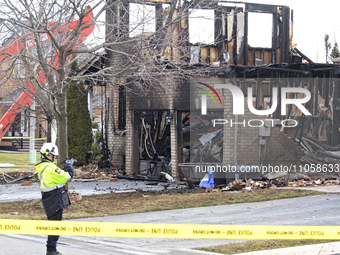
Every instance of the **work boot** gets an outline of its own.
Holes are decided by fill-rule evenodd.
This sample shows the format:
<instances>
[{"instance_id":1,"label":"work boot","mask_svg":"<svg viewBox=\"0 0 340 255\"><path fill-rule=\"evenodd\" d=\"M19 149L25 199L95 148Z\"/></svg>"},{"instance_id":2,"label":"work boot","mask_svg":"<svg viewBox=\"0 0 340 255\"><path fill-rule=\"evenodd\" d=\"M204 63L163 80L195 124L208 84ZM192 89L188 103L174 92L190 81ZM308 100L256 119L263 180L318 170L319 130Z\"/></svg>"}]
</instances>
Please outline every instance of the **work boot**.
<instances>
[{"instance_id":1,"label":"work boot","mask_svg":"<svg viewBox=\"0 0 340 255\"><path fill-rule=\"evenodd\" d=\"M46 255L61 255L63 254L57 251L55 246L47 246L47 250Z\"/></svg>"}]
</instances>

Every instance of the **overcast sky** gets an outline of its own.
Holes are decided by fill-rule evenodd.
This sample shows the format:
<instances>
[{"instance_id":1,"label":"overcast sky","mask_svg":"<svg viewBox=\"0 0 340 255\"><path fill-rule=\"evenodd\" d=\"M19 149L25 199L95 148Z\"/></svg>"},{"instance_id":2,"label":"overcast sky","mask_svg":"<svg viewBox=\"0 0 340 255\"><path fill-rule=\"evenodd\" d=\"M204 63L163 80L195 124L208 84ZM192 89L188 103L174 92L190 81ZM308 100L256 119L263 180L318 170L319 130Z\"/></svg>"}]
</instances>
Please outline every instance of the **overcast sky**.
<instances>
[{"instance_id":1,"label":"overcast sky","mask_svg":"<svg viewBox=\"0 0 340 255\"><path fill-rule=\"evenodd\" d=\"M334 0L313 1L289 0L258 0L254 1L250 0L245 2L251 2L265 4L284 5L290 7L290 9L294 10L294 18L293 43L297 43L297 48L312 60L321 63L325 63L325 52L324 39L325 33L329 34L331 43L333 49L334 41L337 41L340 45L340 0Z\"/></svg>"}]
</instances>

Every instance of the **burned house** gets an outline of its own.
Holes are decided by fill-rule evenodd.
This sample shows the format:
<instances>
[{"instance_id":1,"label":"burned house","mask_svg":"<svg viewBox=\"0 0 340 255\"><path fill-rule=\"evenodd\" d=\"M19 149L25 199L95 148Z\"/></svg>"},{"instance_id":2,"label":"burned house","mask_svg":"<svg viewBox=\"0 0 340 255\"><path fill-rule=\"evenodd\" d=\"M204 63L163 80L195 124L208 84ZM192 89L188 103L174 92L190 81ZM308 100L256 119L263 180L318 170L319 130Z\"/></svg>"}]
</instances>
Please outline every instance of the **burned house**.
<instances>
[{"instance_id":1,"label":"burned house","mask_svg":"<svg viewBox=\"0 0 340 255\"><path fill-rule=\"evenodd\" d=\"M330 148L339 145L339 120L338 89L340 70L338 65L314 63L292 44L293 11L287 6L268 5L247 3L240 4L229 1L210 1L197 4L185 1L180 4L176 1L158 0L143 1L154 12L155 32L160 31L155 37L144 35L141 50L137 50L133 41L128 44L129 30L129 9L132 4L127 1L112 4L107 13L106 21L113 26L108 26L106 38L108 42L118 41L117 45L108 47L105 64L115 75L105 81L106 100L105 131L106 145L112 162L125 167L127 174L143 174L156 175L162 172L169 172L174 178L195 177L194 166L207 164L234 165L250 164L255 165L299 165L304 158L308 164L308 155L301 149L308 148L303 137L309 134L310 143L318 144L320 141ZM213 40L209 42L190 42L190 32L197 24L191 20L189 12L195 9L207 11L213 16ZM262 47L250 45L250 22L259 15L264 15L271 24L271 30L266 32L270 42ZM300 88L310 91L310 99L299 107L291 103L283 106L281 94L288 100L304 99L306 95L293 89ZM219 84L228 84L236 87L244 96L236 99L230 90L217 86ZM129 68L133 61L131 56L136 56L144 61L144 68ZM244 110L241 114L234 114L236 105ZM310 115L306 115L300 108L307 110ZM292 88L287 93L281 88ZM128 43L119 43L123 38Z\"/></svg>"}]
</instances>

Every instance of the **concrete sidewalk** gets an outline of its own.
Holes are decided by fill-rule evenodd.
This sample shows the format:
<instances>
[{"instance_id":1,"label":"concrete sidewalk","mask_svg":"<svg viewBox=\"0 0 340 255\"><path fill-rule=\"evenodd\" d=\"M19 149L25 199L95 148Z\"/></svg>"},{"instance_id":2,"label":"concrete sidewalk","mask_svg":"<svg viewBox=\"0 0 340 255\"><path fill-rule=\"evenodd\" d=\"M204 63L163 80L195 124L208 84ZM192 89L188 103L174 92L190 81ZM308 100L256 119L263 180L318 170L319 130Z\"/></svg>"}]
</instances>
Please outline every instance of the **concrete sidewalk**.
<instances>
[{"instance_id":1,"label":"concrete sidewalk","mask_svg":"<svg viewBox=\"0 0 340 255\"><path fill-rule=\"evenodd\" d=\"M237 254L240 255L339 255L340 253L340 242L334 242L330 243L320 244L301 246L293 247L289 248L285 248L269 250L253 252L243 253Z\"/></svg>"},{"instance_id":2,"label":"concrete sidewalk","mask_svg":"<svg viewBox=\"0 0 340 255\"><path fill-rule=\"evenodd\" d=\"M125 255L217 255L213 253L183 248L159 249L155 249L148 247L140 247L132 245L119 243L120 242L110 242L103 240L99 240L83 237L61 237L58 243L58 251L65 255L69 254L70 255ZM42 255L46 253L45 242L46 244L46 236L16 235L0 235L0 255L13 255L11 254L20 255Z\"/></svg>"},{"instance_id":3,"label":"concrete sidewalk","mask_svg":"<svg viewBox=\"0 0 340 255\"><path fill-rule=\"evenodd\" d=\"M216 253L207 252L183 248L159 249L160 248L152 249L149 247L141 247L114 242L109 242L102 240L91 239L80 237L61 237L60 241L57 249L65 255L69 254L76 255L107 255L111 254L120 255L127 255L131 254L136 255L212 255ZM13 254L18 255L45 254L45 248L46 236L12 235L0 235L0 255L4 255ZM237 255L340 255L340 242L333 242L331 243L319 244L277 249L243 253Z\"/></svg>"}]
</instances>

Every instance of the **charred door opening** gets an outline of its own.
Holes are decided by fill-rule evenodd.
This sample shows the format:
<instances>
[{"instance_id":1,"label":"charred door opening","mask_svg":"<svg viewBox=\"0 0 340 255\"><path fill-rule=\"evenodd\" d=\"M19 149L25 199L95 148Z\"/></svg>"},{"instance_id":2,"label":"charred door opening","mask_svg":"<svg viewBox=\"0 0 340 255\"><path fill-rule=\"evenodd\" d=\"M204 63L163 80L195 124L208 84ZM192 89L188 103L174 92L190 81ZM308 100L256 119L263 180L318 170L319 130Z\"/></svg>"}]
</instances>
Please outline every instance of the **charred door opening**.
<instances>
[{"instance_id":1,"label":"charred door opening","mask_svg":"<svg viewBox=\"0 0 340 255\"><path fill-rule=\"evenodd\" d=\"M144 174L150 176L158 176L160 172L164 172L171 173L171 155L170 136L170 132L171 116L169 111L143 111L141 112L136 112L134 116L140 116L140 118L136 124L134 128L138 128L139 142L138 144L139 148L138 153L139 161L139 174Z\"/></svg>"}]
</instances>

